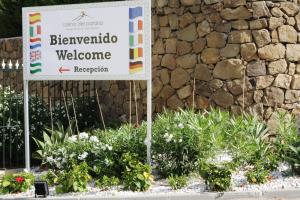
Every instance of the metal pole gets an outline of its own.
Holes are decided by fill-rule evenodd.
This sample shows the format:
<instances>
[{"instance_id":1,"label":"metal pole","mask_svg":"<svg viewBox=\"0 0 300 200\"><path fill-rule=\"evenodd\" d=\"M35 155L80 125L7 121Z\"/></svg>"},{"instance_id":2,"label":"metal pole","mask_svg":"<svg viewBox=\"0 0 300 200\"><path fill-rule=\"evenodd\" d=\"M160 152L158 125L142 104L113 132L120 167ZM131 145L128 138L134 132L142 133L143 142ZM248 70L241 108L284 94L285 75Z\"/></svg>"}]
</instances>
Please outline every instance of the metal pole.
<instances>
[{"instance_id":1,"label":"metal pole","mask_svg":"<svg viewBox=\"0 0 300 200\"><path fill-rule=\"evenodd\" d=\"M24 126L25 144L25 166L28 171L30 171L30 140L29 123L29 89L28 80L24 80L23 84L24 90Z\"/></svg>"},{"instance_id":2,"label":"metal pole","mask_svg":"<svg viewBox=\"0 0 300 200\"><path fill-rule=\"evenodd\" d=\"M147 161L150 166L151 166L151 149L152 131L152 83L151 79L149 80L147 80L147 137L145 143L147 146Z\"/></svg>"}]
</instances>

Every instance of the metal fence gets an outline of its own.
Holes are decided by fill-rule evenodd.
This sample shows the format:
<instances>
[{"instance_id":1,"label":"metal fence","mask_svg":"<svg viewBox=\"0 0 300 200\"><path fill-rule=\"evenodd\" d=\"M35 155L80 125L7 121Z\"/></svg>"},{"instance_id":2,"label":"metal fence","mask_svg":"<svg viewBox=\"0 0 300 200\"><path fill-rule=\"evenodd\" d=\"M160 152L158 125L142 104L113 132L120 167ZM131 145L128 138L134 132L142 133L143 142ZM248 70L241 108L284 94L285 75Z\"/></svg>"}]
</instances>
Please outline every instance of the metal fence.
<instances>
[{"instance_id":1,"label":"metal fence","mask_svg":"<svg viewBox=\"0 0 300 200\"><path fill-rule=\"evenodd\" d=\"M32 137L38 138L42 137L42 133L45 127L50 127L53 121L59 121L68 127L68 121L66 115L66 108L65 104L72 110L71 103L71 97L75 102L75 110L77 114L79 130L83 130L88 127L93 128L101 128L98 107L96 101L96 81L35 81L29 83L30 99L30 133ZM0 168L15 168L24 167L25 163L24 154L23 107L23 83L22 66L19 61L11 61L3 60L0 65L0 141ZM31 152L35 152L36 146L31 138ZM74 119L74 112L70 111L71 119ZM32 163L37 163L32 157ZM50 110L53 115L51 121Z\"/></svg>"}]
</instances>

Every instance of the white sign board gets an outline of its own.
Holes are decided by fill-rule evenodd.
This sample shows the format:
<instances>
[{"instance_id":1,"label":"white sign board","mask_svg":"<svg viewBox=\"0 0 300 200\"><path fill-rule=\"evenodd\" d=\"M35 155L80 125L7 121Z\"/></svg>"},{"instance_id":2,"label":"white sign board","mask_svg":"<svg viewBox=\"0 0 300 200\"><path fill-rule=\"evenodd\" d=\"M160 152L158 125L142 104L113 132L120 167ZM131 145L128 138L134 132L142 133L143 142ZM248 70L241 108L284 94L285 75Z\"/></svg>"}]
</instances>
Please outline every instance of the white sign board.
<instances>
[{"instance_id":1,"label":"white sign board","mask_svg":"<svg viewBox=\"0 0 300 200\"><path fill-rule=\"evenodd\" d=\"M23 54L24 70L24 76L25 80L149 80L151 64L150 12L151 10L149 0L132 1L85 4L58 6L32 7L23 9L23 38L24 50Z\"/></svg>"},{"instance_id":2,"label":"white sign board","mask_svg":"<svg viewBox=\"0 0 300 200\"><path fill-rule=\"evenodd\" d=\"M25 152L26 168L30 171L30 155L29 112L29 87L28 82L32 80L147 80L147 136L145 143L147 146L147 159L150 165L151 161L150 149L151 145L152 100L151 69L151 0L133 0L131 1L111 2L57 6L35 7L23 8L23 56L24 98Z\"/></svg>"}]
</instances>

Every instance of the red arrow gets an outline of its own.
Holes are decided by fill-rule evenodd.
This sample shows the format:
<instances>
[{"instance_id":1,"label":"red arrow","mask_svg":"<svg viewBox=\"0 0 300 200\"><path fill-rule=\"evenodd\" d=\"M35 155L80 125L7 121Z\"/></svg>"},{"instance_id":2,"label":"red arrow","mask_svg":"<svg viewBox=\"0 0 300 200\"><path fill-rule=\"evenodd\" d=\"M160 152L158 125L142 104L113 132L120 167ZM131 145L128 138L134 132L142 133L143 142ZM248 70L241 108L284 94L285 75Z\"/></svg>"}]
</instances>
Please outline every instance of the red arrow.
<instances>
[{"instance_id":1,"label":"red arrow","mask_svg":"<svg viewBox=\"0 0 300 200\"><path fill-rule=\"evenodd\" d=\"M70 71L70 69L61 67L59 69L60 74L61 73Z\"/></svg>"}]
</instances>

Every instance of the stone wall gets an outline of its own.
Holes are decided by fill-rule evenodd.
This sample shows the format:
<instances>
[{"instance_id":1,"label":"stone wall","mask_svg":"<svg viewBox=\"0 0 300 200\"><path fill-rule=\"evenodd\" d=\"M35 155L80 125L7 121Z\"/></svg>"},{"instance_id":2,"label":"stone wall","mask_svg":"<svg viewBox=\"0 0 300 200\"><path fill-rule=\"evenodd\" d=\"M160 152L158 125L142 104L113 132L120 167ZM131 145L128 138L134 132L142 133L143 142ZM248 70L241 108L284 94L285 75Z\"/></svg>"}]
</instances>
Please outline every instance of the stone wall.
<instances>
[{"instance_id":1,"label":"stone wall","mask_svg":"<svg viewBox=\"0 0 300 200\"><path fill-rule=\"evenodd\" d=\"M153 96L155 104L155 109L158 113L165 106L175 109L179 107L191 106L193 101L193 84L195 78L195 106L199 109L205 109L211 106L219 106L239 114L242 110L256 113L264 119L269 119L274 110L287 110L296 114L299 113L300 81L300 23L299 2L283 0L264 1L248 0L157 0L152 2L153 10L152 22L153 34L153 83L154 87Z\"/></svg>"},{"instance_id":2,"label":"stone wall","mask_svg":"<svg viewBox=\"0 0 300 200\"><path fill-rule=\"evenodd\" d=\"M271 1L241 0L152 0L152 30L153 56L152 60L153 78L153 109L155 113L160 112L166 107L173 109L192 107L193 103L196 109L207 109L211 106L217 106L240 114L243 110L256 113L264 119L269 120L275 110L285 110L296 114L300 113L300 30L300 24L299 1L275 0ZM105 106L107 115L112 115L119 118L128 119L129 107L129 82L119 81L99 81L95 87L99 89L101 98ZM10 40L0 40L0 58L13 59L21 58L21 43L19 38ZM146 109L146 82L136 82L136 88L139 112L139 117L145 117Z\"/></svg>"}]
</instances>

